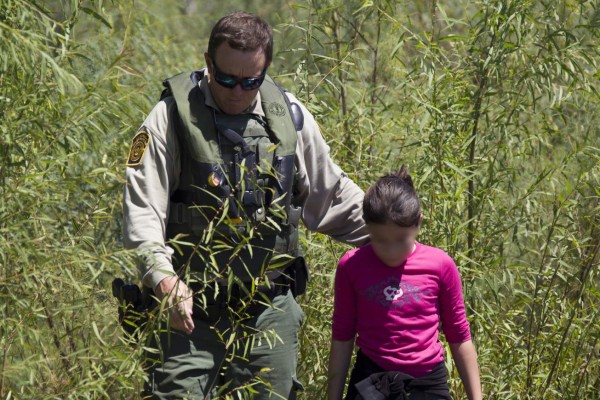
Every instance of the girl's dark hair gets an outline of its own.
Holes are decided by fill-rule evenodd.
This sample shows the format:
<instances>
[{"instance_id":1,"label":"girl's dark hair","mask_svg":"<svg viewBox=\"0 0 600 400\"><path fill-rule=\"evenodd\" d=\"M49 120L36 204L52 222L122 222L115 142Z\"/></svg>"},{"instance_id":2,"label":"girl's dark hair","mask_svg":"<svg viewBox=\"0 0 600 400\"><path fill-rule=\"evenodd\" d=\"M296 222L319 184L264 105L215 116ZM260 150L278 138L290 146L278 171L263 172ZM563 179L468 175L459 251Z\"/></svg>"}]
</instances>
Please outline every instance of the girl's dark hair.
<instances>
[{"instance_id":1,"label":"girl's dark hair","mask_svg":"<svg viewBox=\"0 0 600 400\"><path fill-rule=\"evenodd\" d=\"M243 51L248 51L263 50L266 57L267 65L271 63L273 52L273 46L272 29L270 25L261 18L253 14L237 11L223 17L216 23L211 32L208 47L208 54L214 60L216 50L222 43L227 42L231 48Z\"/></svg>"},{"instance_id":2,"label":"girl's dark hair","mask_svg":"<svg viewBox=\"0 0 600 400\"><path fill-rule=\"evenodd\" d=\"M418 226L420 221L420 202L413 185L412 180L405 165L403 165L398 173L386 175L381 178L368 189L365 195L363 203L363 218L367 224L380 224L393 223L402 227L409 227Z\"/></svg>"}]
</instances>

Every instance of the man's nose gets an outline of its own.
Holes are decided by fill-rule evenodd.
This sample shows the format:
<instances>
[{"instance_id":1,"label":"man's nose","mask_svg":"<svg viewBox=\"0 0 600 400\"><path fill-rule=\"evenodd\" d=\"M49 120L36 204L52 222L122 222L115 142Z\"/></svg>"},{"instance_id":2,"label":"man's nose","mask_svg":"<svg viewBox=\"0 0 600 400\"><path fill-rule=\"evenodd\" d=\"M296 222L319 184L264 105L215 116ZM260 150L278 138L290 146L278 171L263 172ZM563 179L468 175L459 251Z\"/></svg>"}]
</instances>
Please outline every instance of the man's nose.
<instances>
[{"instance_id":1,"label":"man's nose","mask_svg":"<svg viewBox=\"0 0 600 400\"><path fill-rule=\"evenodd\" d=\"M242 95L244 91L239 83L230 90L233 90L235 95L240 96Z\"/></svg>"}]
</instances>

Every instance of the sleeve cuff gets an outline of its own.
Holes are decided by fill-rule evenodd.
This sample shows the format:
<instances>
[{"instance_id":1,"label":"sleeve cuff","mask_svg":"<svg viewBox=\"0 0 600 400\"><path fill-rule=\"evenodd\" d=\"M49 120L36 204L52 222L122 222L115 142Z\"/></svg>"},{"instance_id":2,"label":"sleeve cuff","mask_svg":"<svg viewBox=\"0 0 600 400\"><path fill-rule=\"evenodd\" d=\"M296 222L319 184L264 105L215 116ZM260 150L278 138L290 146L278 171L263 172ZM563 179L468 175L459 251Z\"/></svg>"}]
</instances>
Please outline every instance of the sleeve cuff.
<instances>
[{"instance_id":1,"label":"sleeve cuff","mask_svg":"<svg viewBox=\"0 0 600 400\"><path fill-rule=\"evenodd\" d=\"M171 276L175 276L176 274L172 267L162 267L148 272L143 276L142 281L145 286L152 288L153 291L161 281L166 278Z\"/></svg>"}]
</instances>

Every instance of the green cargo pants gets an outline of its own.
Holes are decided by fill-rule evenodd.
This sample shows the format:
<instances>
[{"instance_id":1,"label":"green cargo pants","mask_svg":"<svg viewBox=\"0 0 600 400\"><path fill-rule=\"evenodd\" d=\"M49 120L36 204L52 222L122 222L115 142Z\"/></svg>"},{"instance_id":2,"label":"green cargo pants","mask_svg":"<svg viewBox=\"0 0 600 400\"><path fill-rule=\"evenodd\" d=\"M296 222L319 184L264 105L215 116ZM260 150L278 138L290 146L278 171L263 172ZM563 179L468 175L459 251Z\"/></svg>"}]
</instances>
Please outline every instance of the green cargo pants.
<instances>
[{"instance_id":1,"label":"green cargo pants","mask_svg":"<svg viewBox=\"0 0 600 400\"><path fill-rule=\"evenodd\" d=\"M298 332L304 318L303 312L289 291L274 298L270 307L265 306L257 310L258 315L241 321L226 313L217 321L211 322L194 318L195 328L191 335L176 331L163 332L155 345L161 352L153 355L155 363L148 371L149 380L145 388L149 399L225 399L228 394L233 399L295 399L295 391L303 389L296 377L298 346Z\"/></svg>"}]
</instances>

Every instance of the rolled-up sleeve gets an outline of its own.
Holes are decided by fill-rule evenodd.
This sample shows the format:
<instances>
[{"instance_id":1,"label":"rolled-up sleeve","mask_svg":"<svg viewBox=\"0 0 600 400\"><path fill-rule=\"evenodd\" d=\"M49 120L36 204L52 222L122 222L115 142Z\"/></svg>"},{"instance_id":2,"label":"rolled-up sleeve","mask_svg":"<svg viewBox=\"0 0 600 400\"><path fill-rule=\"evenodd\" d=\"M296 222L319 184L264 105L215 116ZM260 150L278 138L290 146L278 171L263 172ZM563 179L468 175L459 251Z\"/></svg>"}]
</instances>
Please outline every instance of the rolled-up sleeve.
<instances>
[{"instance_id":1,"label":"rolled-up sleeve","mask_svg":"<svg viewBox=\"0 0 600 400\"><path fill-rule=\"evenodd\" d=\"M303 206L302 218L307 229L331 236L335 240L354 245L361 245L366 243L368 236L362 216L362 204L364 193L344 172L330 157L329 148L324 139L314 118L302 104L293 96L289 95L291 101L300 104L304 115L304 128L299 132L296 155L297 178L296 187L298 200Z\"/></svg>"},{"instance_id":2,"label":"rolled-up sleeve","mask_svg":"<svg viewBox=\"0 0 600 400\"><path fill-rule=\"evenodd\" d=\"M144 285L153 288L164 278L175 274L171 259L172 251L165 243L166 227L168 221L169 199L172 188L176 187L179 174L179 155L177 142L168 117L174 104L170 98L157 104L148 116L138 132L144 130L149 134L150 139L140 165L126 167L126 183L123 196L124 230L124 246L128 249L137 249L140 257L140 268Z\"/></svg>"}]
</instances>

